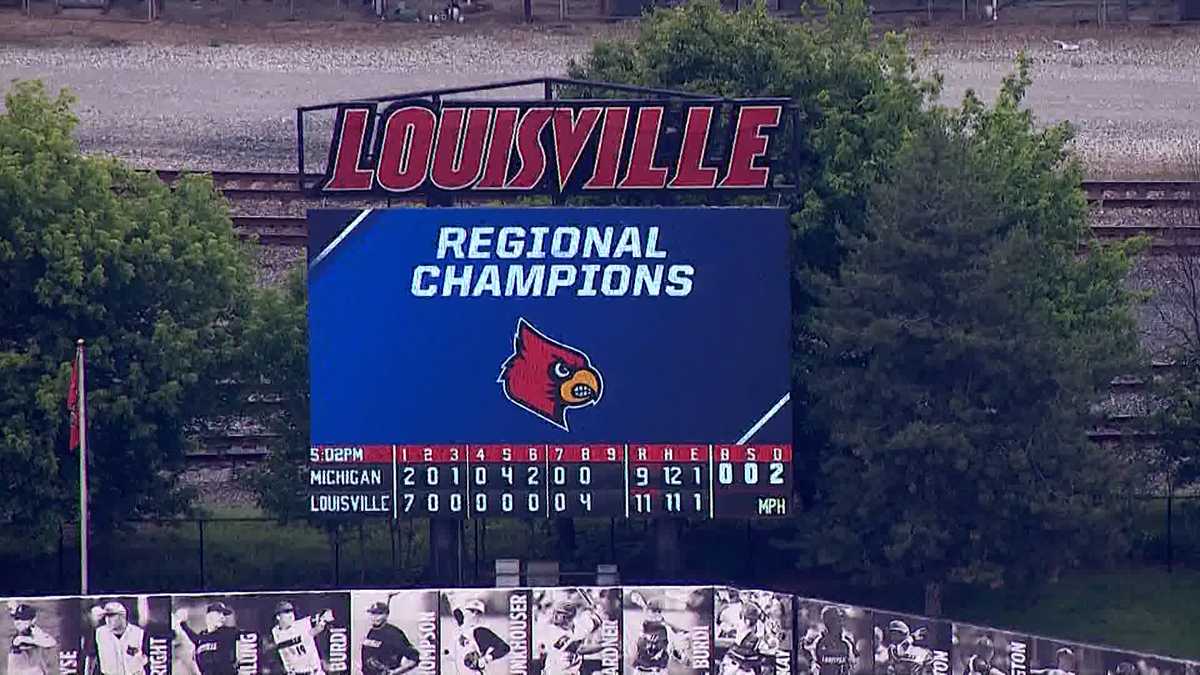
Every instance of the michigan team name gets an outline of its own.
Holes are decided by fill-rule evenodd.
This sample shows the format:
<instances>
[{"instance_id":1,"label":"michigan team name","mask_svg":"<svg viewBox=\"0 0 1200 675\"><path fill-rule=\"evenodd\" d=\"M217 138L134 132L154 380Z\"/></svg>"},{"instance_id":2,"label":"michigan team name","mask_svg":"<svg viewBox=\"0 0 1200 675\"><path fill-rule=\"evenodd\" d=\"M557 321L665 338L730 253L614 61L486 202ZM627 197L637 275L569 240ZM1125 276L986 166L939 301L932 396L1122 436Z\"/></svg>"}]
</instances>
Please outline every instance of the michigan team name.
<instances>
[{"instance_id":1,"label":"michigan team name","mask_svg":"<svg viewBox=\"0 0 1200 675\"><path fill-rule=\"evenodd\" d=\"M625 191L765 190L771 185L770 144L783 119L783 107L778 101L742 102L736 105L700 104L670 108L660 105L596 105L542 102L506 105L433 107L423 101L397 102L379 114L371 104L342 106L335 122L325 174L316 189L325 193L375 192L385 194L480 191L582 193Z\"/></svg>"},{"instance_id":2,"label":"michigan team name","mask_svg":"<svg viewBox=\"0 0 1200 675\"><path fill-rule=\"evenodd\" d=\"M410 291L417 298L451 297L552 297L563 295L582 297L686 297L692 292L695 267L684 263L671 263L658 226L547 226L461 227L447 226L439 229L435 256L438 261L464 261L460 263L423 264L413 267Z\"/></svg>"}]
</instances>

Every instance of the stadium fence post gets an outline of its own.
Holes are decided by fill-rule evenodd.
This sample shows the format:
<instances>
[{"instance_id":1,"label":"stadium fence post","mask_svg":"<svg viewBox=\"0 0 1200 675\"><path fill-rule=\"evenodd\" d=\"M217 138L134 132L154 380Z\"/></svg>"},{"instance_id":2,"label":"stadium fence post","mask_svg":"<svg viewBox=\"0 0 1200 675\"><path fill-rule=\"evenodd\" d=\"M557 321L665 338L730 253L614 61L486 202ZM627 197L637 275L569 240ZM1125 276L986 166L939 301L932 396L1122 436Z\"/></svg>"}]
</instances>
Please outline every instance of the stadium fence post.
<instances>
[{"instance_id":1,"label":"stadium fence post","mask_svg":"<svg viewBox=\"0 0 1200 675\"><path fill-rule=\"evenodd\" d=\"M205 534L204 521L201 517L196 520L198 531L198 564L200 589L206 589L206 577L204 548Z\"/></svg>"},{"instance_id":2,"label":"stadium fence post","mask_svg":"<svg viewBox=\"0 0 1200 675\"><path fill-rule=\"evenodd\" d=\"M1166 516L1166 560L1168 573L1173 573L1173 486L1169 487L1166 499L1167 503Z\"/></svg>"},{"instance_id":3,"label":"stadium fence post","mask_svg":"<svg viewBox=\"0 0 1200 675\"><path fill-rule=\"evenodd\" d=\"M64 585L64 572L65 562L64 529L61 521L58 525L57 569L57 588L62 589Z\"/></svg>"}]
</instances>

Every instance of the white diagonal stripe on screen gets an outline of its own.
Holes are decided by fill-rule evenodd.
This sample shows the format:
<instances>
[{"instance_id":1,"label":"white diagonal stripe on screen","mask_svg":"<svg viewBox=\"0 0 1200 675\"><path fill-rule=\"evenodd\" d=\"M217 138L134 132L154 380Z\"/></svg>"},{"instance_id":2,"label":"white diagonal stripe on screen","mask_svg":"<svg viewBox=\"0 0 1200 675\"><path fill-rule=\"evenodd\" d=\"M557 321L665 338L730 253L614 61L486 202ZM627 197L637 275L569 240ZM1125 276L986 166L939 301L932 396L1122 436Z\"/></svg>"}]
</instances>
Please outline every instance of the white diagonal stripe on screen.
<instances>
[{"instance_id":1,"label":"white diagonal stripe on screen","mask_svg":"<svg viewBox=\"0 0 1200 675\"><path fill-rule=\"evenodd\" d=\"M744 444L772 418L790 399L790 392L787 392L737 441L738 446Z\"/></svg>"},{"instance_id":2,"label":"white diagonal stripe on screen","mask_svg":"<svg viewBox=\"0 0 1200 675\"><path fill-rule=\"evenodd\" d=\"M311 270L329 255L374 209L369 208L363 210L331 243L327 245L325 249L310 263L309 268Z\"/></svg>"}]
</instances>

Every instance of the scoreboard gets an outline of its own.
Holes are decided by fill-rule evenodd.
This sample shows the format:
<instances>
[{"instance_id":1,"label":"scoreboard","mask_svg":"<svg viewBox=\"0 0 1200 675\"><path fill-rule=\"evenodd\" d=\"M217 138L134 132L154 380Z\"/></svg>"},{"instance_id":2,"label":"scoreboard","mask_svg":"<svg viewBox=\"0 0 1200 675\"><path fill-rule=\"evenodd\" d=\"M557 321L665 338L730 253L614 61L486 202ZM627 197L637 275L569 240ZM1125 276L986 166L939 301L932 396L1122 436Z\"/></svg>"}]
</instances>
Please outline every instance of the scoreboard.
<instances>
[{"instance_id":1,"label":"scoreboard","mask_svg":"<svg viewBox=\"0 0 1200 675\"><path fill-rule=\"evenodd\" d=\"M509 517L754 518L791 516L793 477L789 227L786 209L752 207L587 207L315 209L308 212L308 284L311 451L304 482L310 513L334 517L445 518Z\"/></svg>"},{"instance_id":2,"label":"scoreboard","mask_svg":"<svg viewBox=\"0 0 1200 675\"><path fill-rule=\"evenodd\" d=\"M312 446L308 472L308 501L311 514L330 516L372 516L396 518L435 517L465 518L484 517L546 518L551 517L785 517L791 514L792 456L791 445L604 444L583 445L377 445L344 447Z\"/></svg>"}]
</instances>

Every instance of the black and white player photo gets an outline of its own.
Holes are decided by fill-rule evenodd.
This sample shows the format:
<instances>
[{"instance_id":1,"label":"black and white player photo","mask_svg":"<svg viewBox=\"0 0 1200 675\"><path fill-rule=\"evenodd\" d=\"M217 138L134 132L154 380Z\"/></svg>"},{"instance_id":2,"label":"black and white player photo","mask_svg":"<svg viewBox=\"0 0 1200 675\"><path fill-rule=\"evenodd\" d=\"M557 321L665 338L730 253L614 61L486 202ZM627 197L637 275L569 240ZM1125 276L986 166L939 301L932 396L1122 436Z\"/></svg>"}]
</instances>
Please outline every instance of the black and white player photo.
<instances>
[{"instance_id":1,"label":"black and white player photo","mask_svg":"<svg viewBox=\"0 0 1200 675\"><path fill-rule=\"evenodd\" d=\"M436 675L437 661L439 595L437 591L406 590L402 591L356 591L351 594L351 640L355 650L352 666L355 675L401 675L415 670L414 675Z\"/></svg>"},{"instance_id":2,"label":"black and white player photo","mask_svg":"<svg viewBox=\"0 0 1200 675\"><path fill-rule=\"evenodd\" d=\"M257 636L252 632L245 636L238 628L236 613L227 602L220 598L205 599L175 596L173 600L172 627L175 632L175 657L172 671L176 675L236 675L241 662L245 662L247 666L255 666L258 658L249 658L246 652L247 648L257 651Z\"/></svg>"},{"instance_id":3,"label":"black and white player photo","mask_svg":"<svg viewBox=\"0 0 1200 675\"><path fill-rule=\"evenodd\" d=\"M878 675L942 675L950 672L952 666L950 653L953 645L952 629L948 622L910 615L874 611L874 672Z\"/></svg>"},{"instance_id":4,"label":"black and white player photo","mask_svg":"<svg viewBox=\"0 0 1200 675\"><path fill-rule=\"evenodd\" d=\"M873 671L873 646L874 629L872 612L862 608L807 599L797 599L797 630L799 635L797 657L797 672L808 675L864 675Z\"/></svg>"},{"instance_id":5,"label":"black and white player photo","mask_svg":"<svg viewBox=\"0 0 1200 675\"><path fill-rule=\"evenodd\" d=\"M79 603L73 598L36 598L32 599L10 599L6 601L6 610L0 617L0 635L4 636L8 648L6 657L0 664L0 675L78 675L80 667L80 649L81 641Z\"/></svg>"},{"instance_id":6,"label":"black and white player photo","mask_svg":"<svg viewBox=\"0 0 1200 675\"><path fill-rule=\"evenodd\" d=\"M285 675L324 675L335 672L347 672L349 668L349 638L346 622L349 600L342 594L303 594L295 596L258 596L275 600L272 615L272 624L267 634L266 651L277 659Z\"/></svg>"},{"instance_id":7,"label":"black and white player photo","mask_svg":"<svg viewBox=\"0 0 1200 675\"><path fill-rule=\"evenodd\" d=\"M444 591L440 595L441 651L441 675L525 675L528 671L530 630L529 591L511 589L476 590Z\"/></svg>"},{"instance_id":8,"label":"black and white player photo","mask_svg":"<svg viewBox=\"0 0 1200 675\"><path fill-rule=\"evenodd\" d=\"M1080 661L1083 665L1083 671L1100 675L1197 675L1198 667L1195 663L1162 658L1150 655L1095 648L1088 648Z\"/></svg>"},{"instance_id":9,"label":"black and white player photo","mask_svg":"<svg viewBox=\"0 0 1200 675\"><path fill-rule=\"evenodd\" d=\"M157 675L167 673L171 663L170 597L165 596L140 596L101 597L85 598L80 602L83 638L84 675Z\"/></svg>"},{"instance_id":10,"label":"black and white player photo","mask_svg":"<svg viewBox=\"0 0 1200 675\"><path fill-rule=\"evenodd\" d=\"M953 623L953 675L1008 675L1010 671L1010 663L1028 669L1032 639L1025 635L959 623Z\"/></svg>"},{"instance_id":11,"label":"black and white player photo","mask_svg":"<svg viewBox=\"0 0 1200 675\"><path fill-rule=\"evenodd\" d=\"M350 604L345 593L299 593L288 595L262 594L238 594L194 596L174 596L172 610L175 656L172 667L173 675L323 675L349 672L349 629L345 626Z\"/></svg>"},{"instance_id":12,"label":"black and white player photo","mask_svg":"<svg viewBox=\"0 0 1200 675\"><path fill-rule=\"evenodd\" d=\"M626 675L697 675L711 672L712 660L713 592L711 587L625 587L623 597L624 658Z\"/></svg>"},{"instance_id":13,"label":"black and white player photo","mask_svg":"<svg viewBox=\"0 0 1200 675\"><path fill-rule=\"evenodd\" d=\"M532 590L534 613L530 667L532 675L619 675L621 668L621 623L622 613L621 590L617 588L546 588Z\"/></svg>"},{"instance_id":14,"label":"black and white player photo","mask_svg":"<svg viewBox=\"0 0 1200 675\"><path fill-rule=\"evenodd\" d=\"M1029 657L1027 665L1030 675L1086 675L1100 675L1099 671L1094 669L1094 665L1087 658L1086 649L1080 645L1041 638L1037 638L1032 641L1032 652Z\"/></svg>"},{"instance_id":15,"label":"black and white player photo","mask_svg":"<svg viewBox=\"0 0 1200 675\"><path fill-rule=\"evenodd\" d=\"M793 632L792 597L788 595L767 591L719 587L714 590L715 616L714 653L719 675L790 675L792 666Z\"/></svg>"}]
</instances>

